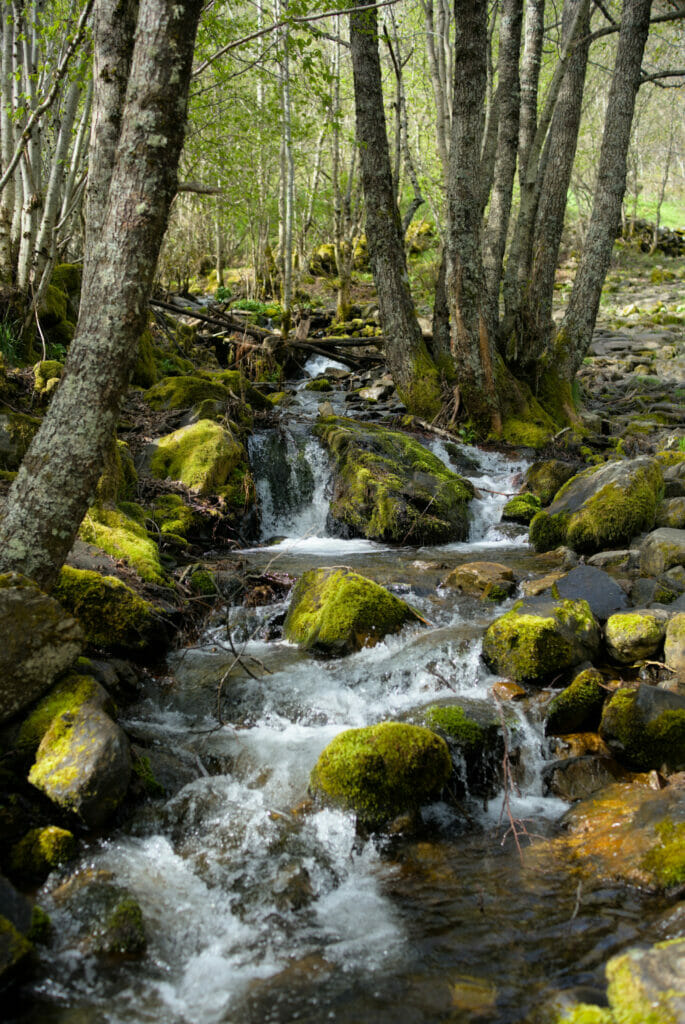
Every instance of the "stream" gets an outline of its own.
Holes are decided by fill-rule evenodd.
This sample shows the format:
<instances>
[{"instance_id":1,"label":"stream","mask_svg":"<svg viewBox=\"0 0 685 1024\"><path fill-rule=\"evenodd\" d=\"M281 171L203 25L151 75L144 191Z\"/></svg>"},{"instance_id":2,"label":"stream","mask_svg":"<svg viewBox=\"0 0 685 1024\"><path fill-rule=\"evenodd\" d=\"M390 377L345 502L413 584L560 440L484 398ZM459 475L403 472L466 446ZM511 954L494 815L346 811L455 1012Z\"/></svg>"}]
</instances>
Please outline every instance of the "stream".
<instances>
[{"instance_id":1,"label":"stream","mask_svg":"<svg viewBox=\"0 0 685 1024\"><path fill-rule=\"evenodd\" d=\"M336 1021L351 1024L521 1021L550 993L571 988L588 1001L602 1001L602 967L609 956L645 933L644 902L637 891L599 886L582 891L569 865L545 859L519 855L500 794L486 804L467 795L460 810L439 802L424 809L422 834L361 838L351 815L306 804L308 776L321 750L341 730L391 719L418 721L427 705L455 702L491 713L493 678L480 659L480 641L488 623L512 604L493 606L439 587L451 567L481 558L505 562L522 577L535 571L525 531L499 521L506 494L517 490L526 463L463 446L477 492L469 542L436 547L391 549L368 541L335 539L326 532L330 470L310 427L322 396L302 390L296 416L287 411L280 427L254 436L250 453L258 484L264 543L240 554L251 567L298 575L312 567L343 564L375 579L418 608L430 628L410 627L370 649L333 661L314 660L277 636L286 601L259 607L218 608L197 644L169 655L166 675L153 680L141 701L126 709L122 723L134 742L153 749L152 770L178 779L173 797L144 803L123 830L89 847L78 870L109 872L140 901L149 945L143 958L103 962L81 950L76 925L54 895L59 879L50 877L40 896L54 923L54 936L26 1007L15 1020L21 1024L191 1024ZM542 769L553 757L534 706L508 702L506 712L511 744L516 748L518 793L509 793L511 812L531 836L550 836L567 805L543 794ZM451 465L443 443L432 441L432 450ZM252 674L233 666L235 646ZM341 412L340 395L324 395Z\"/></svg>"}]
</instances>

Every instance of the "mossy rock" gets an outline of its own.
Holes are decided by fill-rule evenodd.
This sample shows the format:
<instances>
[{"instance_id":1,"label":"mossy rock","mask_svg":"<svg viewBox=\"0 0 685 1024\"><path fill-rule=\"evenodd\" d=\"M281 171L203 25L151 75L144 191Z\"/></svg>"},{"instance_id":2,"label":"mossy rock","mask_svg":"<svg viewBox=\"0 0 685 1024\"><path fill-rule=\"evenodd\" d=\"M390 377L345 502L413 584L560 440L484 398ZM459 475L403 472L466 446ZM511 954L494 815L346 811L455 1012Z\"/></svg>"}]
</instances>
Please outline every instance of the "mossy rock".
<instances>
[{"instance_id":1,"label":"mossy rock","mask_svg":"<svg viewBox=\"0 0 685 1024\"><path fill-rule=\"evenodd\" d=\"M453 785L456 797L465 794L492 797L500 790L501 766L504 747L500 723L494 716L479 714L480 721L459 704L429 706L425 713L424 720L425 726L443 737L447 742L453 762Z\"/></svg>"},{"instance_id":2,"label":"mossy rock","mask_svg":"<svg viewBox=\"0 0 685 1024\"><path fill-rule=\"evenodd\" d=\"M345 419L330 418L317 423L315 431L333 458L336 470L330 517L333 528L344 536L360 536L379 541L403 544L438 544L467 539L469 527L468 504L473 494L472 485L451 471L431 452L410 436L374 425Z\"/></svg>"},{"instance_id":3,"label":"mossy rock","mask_svg":"<svg viewBox=\"0 0 685 1024\"><path fill-rule=\"evenodd\" d=\"M251 475L246 449L233 435L230 430L210 420L200 420L157 440L149 462L151 475L159 479L169 479L176 480L202 495L217 495L224 498L231 508L239 509L253 504L255 497L254 483Z\"/></svg>"},{"instance_id":4,"label":"mossy rock","mask_svg":"<svg viewBox=\"0 0 685 1024\"><path fill-rule=\"evenodd\" d=\"M455 568L445 579L441 584L442 587L457 589L485 600L496 601L501 601L512 595L516 587L516 583L513 572L509 567L499 563L483 561L478 561L463 564Z\"/></svg>"},{"instance_id":5,"label":"mossy rock","mask_svg":"<svg viewBox=\"0 0 685 1024\"><path fill-rule=\"evenodd\" d=\"M685 698L677 694L642 684L636 688L630 687L619 689L605 706L600 725L600 734L616 757L630 766L643 771L662 768L665 764L669 770L678 771L685 769Z\"/></svg>"},{"instance_id":6,"label":"mossy rock","mask_svg":"<svg viewBox=\"0 0 685 1024\"><path fill-rule=\"evenodd\" d=\"M316 378L318 379L309 380L305 385L305 390L316 392L329 392L333 390L333 386L327 378Z\"/></svg>"},{"instance_id":7,"label":"mossy rock","mask_svg":"<svg viewBox=\"0 0 685 1024\"><path fill-rule=\"evenodd\" d=\"M159 377L159 372L156 361L152 334L149 328L142 333L138 343L138 355L132 374L131 383L135 386L149 389L156 383Z\"/></svg>"},{"instance_id":8,"label":"mossy rock","mask_svg":"<svg viewBox=\"0 0 685 1024\"><path fill-rule=\"evenodd\" d=\"M599 628L588 604L585 600L567 600L553 601L540 600L525 602L517 602L510 611L493 622L486 632L483 643L483 657L492 670L520 682L539 685L548 679L596 655L599 649Z\"/></svg>"},{"instance_id":9,"label":"mossy rock","mask_svg":"<svg viewBox=\"0 0 685 1024\"><path fill-rule=\"evenodd\" d=\"M52 273L50 282L54 287L72 297L78 298L81 292L82 276L82 266L78 264L68 263L62 263L56 265Z\"/></svg>"},{"instance_id":10,"label":"mossy rock","mask_svg":"<svg viewBox=\"0 0 685 1024\"><path fill-rule=\"evenodd\" d=\"M645 609L624 612L612 615L607 620L605 627L605 637L608 652L613 659L623 664L630 664L642 659L655 656L662 645L666 628L665 616Z\"/></svg>"},{"instance_id":11,"label":"mossy rock","mask_svg":"<svg viewBox=\"0 0 685 1024\"><path fill-rule=\"evenodd\" d=\"M515 522L527 526L530 522L535 514L540 511L541 505L540 499L535 495L527 493L523 493L510 499L505 505L502 511L502 520Z\"/></svg>"},{"instance_id":12,"label":"mossy rock","mask_svg":"<svg viewBox=\"0 0 685 1024\"><path fill-rule=\"evenodd\" d=\"M152 652L163 647L167 640L167 631L155 607L120 580L91 571L64 566L52 594L63 606L79 620L85 632L87 643L93 647L132 653Z\"/></svg>"},{"instance_id":13,"label":"mossy rock","mask_svg":"<svg viewBox=\"0 0 685 1024\"><path fill-rule=\"evenodd\" d=\"M52 392L63 375L64 364L57 360L45 360L36 363L33 369L34 373L34 389L41 395L46 395Z\"/></svg>"},{"instance_id":14,"label":"mossy rock","mask_svg":"<svg viewBox=\"0 0 685 1024\"><path fill-rule=\"evenodd\" d=\"M545 732L550 735L558 735L595 730L599 724L605 693L602 674L596 669L589 668L580 673L569 686L552 699L547 709L545 725Z\"/></svg>"},{"instance_id":15,"label":"mossy rock","mask_svg":"<svg viewBox=\"0 0 685 1024\"><path fill-rule=\"evenodd\" d=\"M26 971L34 950L32 942L16 928L12 921L0 914L0 990L4 990L20 980Z\"/></svg>"},{"instance_id":16,"label":"mossy rock","mask_svg":"<svg viewBox=\"0 0 685 1024\"><path fill-rule=\"evenodd\" d=\"M421 805L438 796L451 774L451 760L446 742L430 730L418 726L392 722L386 722L364 728L348 730L338 735L322 752L310 776L310 792L322 802L354 812L362 823L371 828L381 827L400 815L415 813Z\"/></svg>"},{"instance_id":17,"label":"mossy rock","mask_svg":"<svg viewBox=\"0 0 685 1024\"><path fill-rule=\"evenodd\" d=\"M17 471L30 444L40 425L40 419L25 414L13 412L2 412L0 416L0 469L8 471Z\"/></svg>"},{"instance_id":18,"label":"mossy rock","mask_svg":"<svg viewBox=\"0 0 685 1024\"><path fill-rule=\"evenodd\" d=\"M685 611L675 615L669 620L666 630L664 645L664 660L666 665L685 680Z\"/></svg>"},{"instance_id":19,"label":"mossy rock","mask_svg":"<svg viewBox=\"0 0 685 1024\"><path fill-rule=\"evenodd\" d=\"M32 829L13 849L11 856L12 871L19 877L28 881L43 882L51 871L74 856L76 851L76 841L71 831L55 826Z\"/></svg>"},{"instance_id":20,"label":"mossy rock","mask_svg":"<svg viewBox=\"0 0 685 1024\"><path fill-rule=\"evenodd\" d=\"M658 576L662 573L676 566L685 566L685 530L661 527L648 535L642 543L640 551L640 569L643 574L651 576Z\"/></svg>"},{"instance_id":21,"label":"mossy rock","mask_svg":"<svg viewBox=\"0 0 685 1024\"><path fill-rule=\"evenodd\" d=\"M537 551L546 551L564 543L580 554L591 554L604 549L618 548L626 544L637 534L653 526L663 489L663 478L659 463L652 459L639 458L620 462L605 463L600 466L592 467L569 480L561 489L548 509L539 511L531 521L529 533L531 542Z\"/></svg>"},{"instance_id":22,"label":"mossy rock","mask_svg":"<svg viewBox=\"0 0 685 1024\"><path fill-rule=\"evenodd\" d=\"M301 577L293 591L283 629L285 637L306 650L329 656L341 656L378 643L386 634L398 632L406 622L418 620L418 616L410 606L373 581L348 570L323 568L308 571Z\"/></svg>"},{"instance_id":23,"label":"mossy rock","mask_svg":"<svg viewBox=\"0 0 685 1024\"><path fill-rule=\"evenodd\" d=\"M136 495L138 484L138 477L129 447L126 442L116 439L107 452L104 469L97 486L96 494L98 501L106 505L113 505L119 501L132 501Z\"/></svg>"},{"instance_id":24,"label":"mossy rock","mask_svg":"<svg viewBox=\"0 0 685 1024\"><path fill-rule=\"evenodd\" d=\"M192 408L208 401L216 404L218 416L225 410L230 397L227 389L221 382L213 381L201 376L174 376L164 378L145 392L144 396L147 403L156 411Z\"/></svg>"},{"instance_id":25,"label":"mossy rock","mask_svg":"<svg viewBox=\"0 0 685 1024\"><path fill-rule=\"evenodd\" d=\"M140 519L136 519L120 508L109 508L99 505L93 505L88 511L82 523L78 534L81 540L95 545L116 559L122 560L139 575L141 579L152 583L163 584L166 578L160 564L158 547L148 534ZM129 507L129 511L140 510L140 517L144 516L143 510L139 506Z\"/></svg>"},{"instance_id":26,"label":"mossy rock","mask_svg":"<svg viewBox=\"0 0 685 1024\"><path fill-rule=\"evenodd\" d=\"M67 319L67 293L53 284L49 284L47 288L38 311L39 320L42 328L50 328Z\"/></svg>"},{"instance_id":27,"label":"mossy rock","mask_svg":"<svg viewBox=\"0 0 685 1024\"><path fill-rule=\"evenodd\" d=\"M165 494L156 496L148 511L150 517L163 536L179 536L185 540L198 525L198 518L195 512L184 501L180 495L172 494Z\"/></svg>"},{"instance_id":28,"label":"mossy rock","mask_svg":"<svg viewBox=\"0 0 685 1024\"><path fill-rule=\"evenodd\" d=\"M147 944L144 919L140 905L132 893L125 887L114 882L109 872L86 869L75 874L53 892L53 896L58 905L66 908L73 925L78 930L79 946L86 953L99 955L132 957L139 956L144 952Z\"/></svg>"},{"instance_id":29,"label":"mossy rock","mask_svg":"<svg viewBox=\"0 0 685 1024\"><path fill-rule=\"evenodd\" d=\"M664 500L659 507L656 520L656 526L681 530L685 529L685 495Z\"/></svg>"},{"instance_id":30,"label":"mossy rock","mask_svg":"<svg viewBox=\"0 0 685 1024\"><path fill-rule=\"evenodd\" d=\"M113 713L113 706L106 692L94 678L81 672L71 671L61 678L55 685L35 706L23 720L17 735L16 744L21 753L34 755L54 719L62 715L75 715L84 704L94 704L109 713Z\"/></svg>"}]
</instances>

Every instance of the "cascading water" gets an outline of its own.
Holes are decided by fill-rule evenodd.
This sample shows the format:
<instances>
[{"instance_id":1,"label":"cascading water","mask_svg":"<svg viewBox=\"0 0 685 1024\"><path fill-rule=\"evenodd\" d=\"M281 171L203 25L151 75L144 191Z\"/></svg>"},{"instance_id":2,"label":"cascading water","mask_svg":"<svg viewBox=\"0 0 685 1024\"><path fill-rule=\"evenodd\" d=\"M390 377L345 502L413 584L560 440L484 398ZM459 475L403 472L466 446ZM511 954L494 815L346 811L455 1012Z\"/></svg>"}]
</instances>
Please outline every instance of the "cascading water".
<instances>
[{"instance_id":1,"label":"cascading water","mask_svg":"<svg viewBox=\"0 0 685 1024\"><path fill-rule=\"evenodd\" d=\"M503 504L524 464L468 449L478 464L467 473L479 489L470 543L398 553L373 544L325 537L327 465L321 450L308 433L286 428L254 436L250 450L258 481L263 538L287 536L292 542L245 552L255 568L274 565L295 575L314 564L341 560L401 593L428 621L341 660L315 661L284 640L271 640L270 624L286 607L228 609L210 626L201 644L169 656L169 673L127 712L126 731L149 752L153 771L164 779L172 796L144 806L123 834L91 847L81 872L109 872L141 903L149 946L143 962L102 969L79 941L54 879L48 880L44 902L53 912L56 929L50 955L50 981L35 986L33 1011L16 1019L22 1024L87 1022L91 1024L195 1024L309 1021L369 1022L516 1021L535 1003L548 979L586 981L610 949L615 920L596 903L591 912L574 910L575 886L566 873L522 864L511 839L502 844L501 796L484 808L468 798L460 810L442 803L425 809L425 836L360 840L351 815L305 806L309 773L323 747L341 730L389 719L420 721L428 705L465 699L492 715L491 677L480 660L480 638L487 623L501 611L439 588L447 570L486 546L523 568L531 557L519 532L508 534L498 524ZM543 833L562 805L542 796L541 771L547 751L539 728L510 703L505 716L511 746L520 749L519 794L509 793L509 812ZM308 532L325 546L292 544ZM581 970L569 971L578 947L585 957ZM450 465L450 454L437 442L432 448Z\"/></svg>"}]
</instances>

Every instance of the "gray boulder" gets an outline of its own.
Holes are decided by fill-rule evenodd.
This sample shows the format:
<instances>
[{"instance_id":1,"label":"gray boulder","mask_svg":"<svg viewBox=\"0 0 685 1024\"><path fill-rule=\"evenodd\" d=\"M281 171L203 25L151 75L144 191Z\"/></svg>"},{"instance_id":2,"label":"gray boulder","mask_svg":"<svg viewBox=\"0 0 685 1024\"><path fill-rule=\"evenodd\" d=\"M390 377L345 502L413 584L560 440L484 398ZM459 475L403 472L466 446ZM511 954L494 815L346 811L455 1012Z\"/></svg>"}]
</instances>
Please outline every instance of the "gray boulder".
<instances>
[{"instance_id":1,"label":"gray boulder","mask_svg":"<svg viewBox=\"0 0 685 1024\"><path fill-rule=\"evenodd\" d=\"M685 530L663 527L651 532L645 539L641 547L640 568L643 573L650 576L657 576L675 566L685 566Z\"/></svg>"},{"instance_id":2,"label":"gray boulder","mask_svg":"<svg viewBox=\"0 0 685 1024\"><path fill-rule=\"evenodd\" d=\"M31 581L17 574L0 576L0 635L4 639L0 648L0 722L6 721L38 699L77 658L82 650L83 632L77 620L67 614L56 600L40 591Z\"/></svg>"},{"instance_id":3,"label":"gray boulder","mask_svg":"<svg viewBox=\"0 0 685 1024\"><path fill-rule=\"evenodd\" d=\"M685 613L679 612L670 619L666 629L664 645L664 658L666 665L685 681Z\"/></svg>"},{"instance_id":4,"label":"gray boulder","mask_svg":"<svg viewBox=\"0 0 685 1024\"><path fill-rule=\"evenodd\" d=\"M629 603L626 593L618 583L606 572L589 564L576 567L556 583L556 590L560 598L575 600L584 600L588 602L594 616L600 621L604 621L613 613L628 607Z\"/></svg>"}]
</instances>

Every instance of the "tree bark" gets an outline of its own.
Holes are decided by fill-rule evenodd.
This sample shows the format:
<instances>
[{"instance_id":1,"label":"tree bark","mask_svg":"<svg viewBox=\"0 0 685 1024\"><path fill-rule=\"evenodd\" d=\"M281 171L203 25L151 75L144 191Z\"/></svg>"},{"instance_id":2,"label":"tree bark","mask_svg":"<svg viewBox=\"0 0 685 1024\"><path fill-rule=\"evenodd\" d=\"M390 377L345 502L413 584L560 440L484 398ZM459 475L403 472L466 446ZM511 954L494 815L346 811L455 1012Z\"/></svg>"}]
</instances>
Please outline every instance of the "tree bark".
<instances>
[{"instance_id":1,"label":"tree bark","mask_svg":"<svg viewBox=\"0 0 685 1024\"><path fill-rule=\"evenodd\" d=\"M371 0L363 0L366 9L350 14L350 39L354 81L356 129L366 210L366 235L374 279L378 295L381 320L386 338L386 361L398 391L409 410L430 420L440 409L440 390L437 370L428 353L417 321L409 285L399 212L395 201L384 110L378 42L377 12Z\"/></svg>"},{"instance_id":2,"label":"tree bark","mask_svg":"<svg viewBox=\"0 0 685 1024\"><path fill-rule=\"evenodd\" d=\"M88 505L92 501L137 353L137 342L146 322L148 296L176 182L177 166L183 140L195 34L202 6L201 0L179 4L172 0L141 0L118 143L111 173L98 177L98 184L106 177L110 181L100 244L90 235L85 266L88 289L83 297L76 335L69 350L64 376L11 489L0 533L0 567L24 572L49 590L71 546ZM106 197L99 192L98 207Z\"/></svg>"},{"instance_id":3,"label":"tree bark","mask_svg":"<svg viewBox=\"0 0 685 1024\"><path fill-rule=\"evenodd\" d=\"M640 82L642 59L649 29L651 0L624 0L615 64L607 104L597 180L590 223L580 263L565 316L555 342L555 365L562 378L571 380L580 366L590 345L599 307L601 292L610 262L614 241L620 230L621 208L626 185L627 156L636 97Z\"/></svg>"},{"instance_id":4,"label":"tree bark","mask_svg":"<svg viewBox=\"0 0 685 1024\"><path fill-rule=\"evenodd\" d=\"M451 323L451 344L461 396L469 416L479 429L501 432L501 417L495 382L495 356L493 348L493 327L489 316L481 251L481 214L479 172L481 153L482 115L486 83L487 6L478 0L455 0L455 68L446 243L446 287Z\"/></svg>"}]
</instances>

